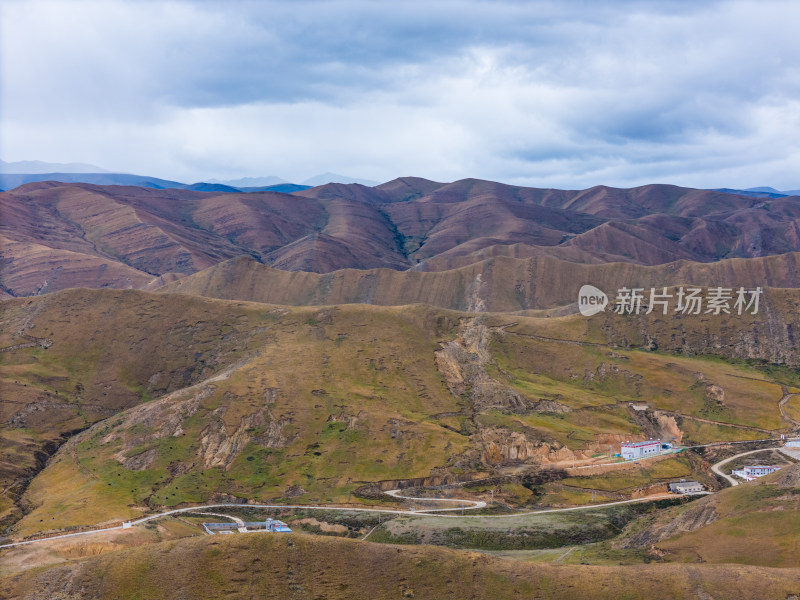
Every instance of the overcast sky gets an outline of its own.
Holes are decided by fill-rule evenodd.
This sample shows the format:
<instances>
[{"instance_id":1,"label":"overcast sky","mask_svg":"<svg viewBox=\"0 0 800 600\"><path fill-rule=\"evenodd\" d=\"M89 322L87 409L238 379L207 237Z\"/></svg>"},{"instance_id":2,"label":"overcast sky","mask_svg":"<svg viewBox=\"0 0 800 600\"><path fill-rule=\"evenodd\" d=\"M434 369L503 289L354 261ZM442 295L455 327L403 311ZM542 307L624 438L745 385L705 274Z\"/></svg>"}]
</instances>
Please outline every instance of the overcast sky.
<instances>
[{"instance_id":1,"label":"overcast sky","mask_svg":"<svg viewBox=\"0 0 800 600\"><path fill-rule=\"evenodd\" d=\"M90 162L106 169L187 181L273 175L296 181L326 171L382 181L409 174L444 181L475 177L539 187L583 188L598 184L624 187L655 182L701 187L748 187L767 184L782 189L800 189L800 1L614 1L367 1L215 2L1 0L0 12L0 159Z\"/></svg>"}]
</instances>

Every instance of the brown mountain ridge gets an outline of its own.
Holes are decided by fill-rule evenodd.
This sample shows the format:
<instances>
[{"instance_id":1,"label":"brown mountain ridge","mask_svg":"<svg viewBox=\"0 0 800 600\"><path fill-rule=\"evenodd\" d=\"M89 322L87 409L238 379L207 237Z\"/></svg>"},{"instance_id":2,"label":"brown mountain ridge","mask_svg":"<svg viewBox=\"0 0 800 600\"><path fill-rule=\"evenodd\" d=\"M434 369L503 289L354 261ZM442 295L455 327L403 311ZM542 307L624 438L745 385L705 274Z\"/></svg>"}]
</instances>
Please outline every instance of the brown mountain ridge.
<instances>
[{"instance_id":1,"label":"brown mountain ridge","mask_svg":"<svg viewBox=\"0 0 800 600\"><path fill-rule=\"evenodd\" d=\"M349 268L433 271L449 270L503 255L518 258L550 257L573 263L593 264L619 262L651 266L686 260L705 264L728 258L755 258L800 251L800 197L766 199L664 185L619 189L601 186L579 191L527 188L471 179L445 184L408 176L373 187L350 184L330 184L291 194L269 192L220 194L185 190L45 182L29 184L0 194L2 293L5 297L33 295L76 286L137 288L195 273L241 255L281 270L327 273ZM787 280L773 285L795 285Z\"/></svg>"},{"instance_id":2,"label":"brown mountain ridge","mask_svg":"<svg viewBox=\"0 0 800 600\"><path fill-rule=\"evenodd\" d=\"M581 285L589 283L606 292L613 302L615 292L623 287L646 289L685 285L755 289L755 287L800 288L800 252L750 259L728 259L711 263L681 261L653 266L624 263L582 264L545 256L522 258L497 256L450 270L429 272L376 269L365 270L345 269L329 273L291 272L272 268L247 257L236 258L158 288L159 292L197 295L222 299L302 306L360 303L383 305L426 304L437 307L474 312L509 312L532 309L553 309L576 304Z\"/></svg>"}]
</instances>

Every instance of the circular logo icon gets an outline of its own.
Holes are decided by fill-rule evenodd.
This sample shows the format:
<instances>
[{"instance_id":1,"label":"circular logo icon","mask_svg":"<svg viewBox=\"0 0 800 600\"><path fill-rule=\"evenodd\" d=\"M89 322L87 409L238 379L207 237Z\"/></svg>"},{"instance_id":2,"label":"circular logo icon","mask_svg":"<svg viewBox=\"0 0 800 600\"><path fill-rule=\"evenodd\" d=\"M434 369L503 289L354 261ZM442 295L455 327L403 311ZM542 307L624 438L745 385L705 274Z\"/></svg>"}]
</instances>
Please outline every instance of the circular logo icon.
<instances>
[{"instance_id":1,"label":"circular logo icon","mask_svg":"<svg viewBox=\"0 0 800 600\"><path fill-rule=\"evenodd\" d=\"M591 285L582 285L579 292L578 305L580 313L584 316L592 316L604 311L608 303L608 297L603 291Z\"/></svg>"}]
</instances>

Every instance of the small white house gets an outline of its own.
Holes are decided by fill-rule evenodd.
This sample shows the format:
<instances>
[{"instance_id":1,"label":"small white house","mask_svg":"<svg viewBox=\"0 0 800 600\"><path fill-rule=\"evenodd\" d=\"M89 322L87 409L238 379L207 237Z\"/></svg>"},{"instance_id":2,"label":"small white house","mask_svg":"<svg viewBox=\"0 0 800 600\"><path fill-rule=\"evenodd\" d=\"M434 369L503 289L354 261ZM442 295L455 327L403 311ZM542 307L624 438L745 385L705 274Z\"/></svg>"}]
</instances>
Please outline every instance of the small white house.
<instances>
[{"instance_id":1,"label":"small white house","mask_svg":"<svg viewBox=\"0 0 800 600\"><path fill-rule=\"evenodd\" d=\"M800 439L791 439L786 442L785 445L786 448L800 448Z\"/></svg>"},{"instance_id":2,"label":"small white house","mask_svg":"<svg viewBox=\"0 0 800 600\"><path fill-rule=\"evenodd\" d=\"M782 467L776 466L754 465L752 466L746 466L742 469L732 471L732 474L737 476L747 481L751 481L758 478L772 473L777 471Z\"/></svg>"},{"instance_id":3,"label":"small white house","mask_svg":"<svg viewBox=\"0 0 800 600\"><path fill-rule=\"evenodd\" d=\"M681 482L669 483L669 491L674 493L683 494L690 494L704 491L704 486L698 482L694 481L679 481Z\"/></svg>"},{"instance_id":4,"label":"small white house","mask_svg":"<svg viewBox=\"0 0 800 600\"><path fill-rule=\"evenodd\" d=\"M267 518L265 522L265 527L266 531L271 532L292 532L292 530L283 522L275 519Z\"/></svg>"},{"instance_id":5,"label":"small white house","mask_svg":"<svg viewBox=\"0 0 800 600\"><path fill-rule=\"evenodd\" d=\"M650 441L634 442L625 442L621 444L621 456L626 460L632 460L643 457L655 455L661 452L661 440L648 440Z\"/></svg>"}]
</instances>

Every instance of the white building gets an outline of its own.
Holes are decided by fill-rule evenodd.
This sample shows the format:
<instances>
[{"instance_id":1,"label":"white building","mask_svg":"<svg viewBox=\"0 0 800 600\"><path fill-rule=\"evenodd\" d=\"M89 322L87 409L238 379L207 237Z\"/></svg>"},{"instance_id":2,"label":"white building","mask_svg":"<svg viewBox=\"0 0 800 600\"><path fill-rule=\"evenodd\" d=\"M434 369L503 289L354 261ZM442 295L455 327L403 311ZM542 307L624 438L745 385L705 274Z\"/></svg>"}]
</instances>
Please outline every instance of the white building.
<instances>
[{"instance_id":1,"label":"white building","mask_svg":"<svg viewBox=\"0 0 800 600\"><path fill-rule=\"evenodd\" d=\"M266 531L271 532L293 532L287 525L287 524L279 520L267 518L265 522L265 527Z\"/></svg>"},{"instance_id":2,"label":"white building","mask_svg":"<svg viewBox=\"0 0 800 600\"><path fill-rule=\"evenodd\" d=\"M648 440L650 441L634 442L625 442L621 444L621 456L626 460L631 460L648 456L656 455L661 452L661 440Z\"/></svg>"},{"instance_id":3,"label":"white building","mask_svg":"<svg viewBox=\"0 0 800 600\"><path fill-rule=\"evenodd\" d=\"M669 484L669 491L674 493L683 494L687 494L696 493L704 491L704 486L698 482L694 481L682 481Z\"/></svg>"},{"instance_id":4,"label":"white building","mask_svg":"<svg viewBox=\"0 0 800 600\"><path fill-rule=\"evenodd\" d=\"M776 466L753 465L755 466L746 466L742 469L732 471L732 474L737 476L747 481L751 481L755 479L769 474L779 470L782 467Z\"/></svg>"}]
</instances>

